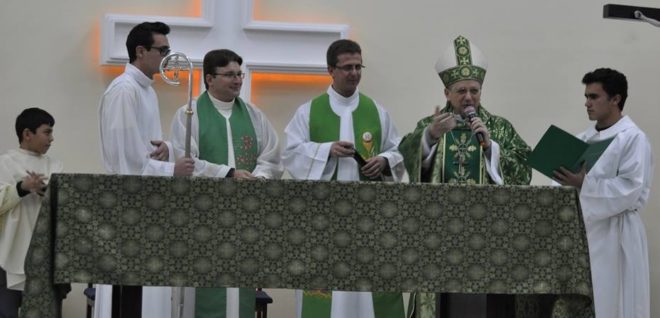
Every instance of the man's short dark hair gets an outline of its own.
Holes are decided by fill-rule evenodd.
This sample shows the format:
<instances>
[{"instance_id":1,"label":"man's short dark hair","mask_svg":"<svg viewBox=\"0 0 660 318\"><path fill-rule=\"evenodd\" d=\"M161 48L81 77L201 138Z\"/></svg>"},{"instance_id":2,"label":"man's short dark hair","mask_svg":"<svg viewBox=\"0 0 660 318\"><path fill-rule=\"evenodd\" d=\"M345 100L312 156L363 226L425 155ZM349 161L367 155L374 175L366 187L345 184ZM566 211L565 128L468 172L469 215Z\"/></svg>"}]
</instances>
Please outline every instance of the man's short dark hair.
<instances>
[{"instance_id":1,"label":"man's short dark hair","mask_svg":"<svg viewBox=\"0 0 660 318\"><path fill-rule=\"evenodd\" d=\"M338 56L342 54L347 53L353 54L356 53L361 54L361 49L359 44L354 41L347 39L341 39L332 43L329 47L326 54L327 64L330 67L336 67L338 60Z\"/></svg>"},{"instance_id":2,"label":"man's short dark hair","mask_svg":"<svg viewBox=\"0 0 660 318\"><path fill-rule=\"evenodd\" d=\"M55 123L54 118L49 113L44 110L34 107L36 108L28 108L24 110L17 116L15 124L15 128L19 141L19 143L22 142L23 138L22 134L25 129L29 129L32 133L36 133L37 129L42 125L45 124L53 127Z\"/></svg>"},{"instance_id":3,"label":"man's short dark hair","mask_svg":"<svg viewBox=\"0 0 660 318\"><path fill-rule=\"evenodd\" d=\"M167 35L170 31L170 27L166 24L162 22L144 22L135 26L129 33L127 37L126 44L130 63L134 62L137 58L136 51L137 46L142 46L150 50L154 42L153 34L158 34Z\"/></svg>"},{"instance_id":4,"label":"man's short dark hair","mask_svg":"<svg viewBox=\"0 0 660 318\"><path fill-rule=\"evenodd\" d=\"M622 111L628 95L627 91L628 85L625 75L615 70L608 68L599 68L590 73L585 74L581 82L586 85L594 83L600 83L603 89L608 95L609 99L613 97L617 94L621 96L621 100L618 105Z\"/></svg>"},{"instance_id":5,"label":"man's short dark hair","mask_svg":"<svg viewBox=\"0 0 660 318\"><path fill-rule=\"evenodd\" d=\"M219 49L210 51L204 56L203 63L204 83L207 90L208 86L205 79L207 74L213 75L214 77L216 67L224 67L232 62L236 62L237 64L242 65L243 60L241 56L234 52L230 50L226 49Z\"/></svg>"}]
</instances>

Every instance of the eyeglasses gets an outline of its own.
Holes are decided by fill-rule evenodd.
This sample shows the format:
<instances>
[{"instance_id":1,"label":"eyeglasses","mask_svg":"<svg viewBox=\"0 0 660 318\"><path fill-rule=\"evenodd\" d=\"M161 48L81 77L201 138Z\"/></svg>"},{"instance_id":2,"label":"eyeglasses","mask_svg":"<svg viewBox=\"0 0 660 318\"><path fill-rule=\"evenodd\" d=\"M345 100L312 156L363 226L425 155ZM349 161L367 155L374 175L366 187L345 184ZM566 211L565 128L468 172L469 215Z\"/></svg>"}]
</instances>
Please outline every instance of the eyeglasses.
<instances>
[{"instance_id":1,"label":"eyeglasses","mask_svg":"<svg viewBox=\"0 0 660 318\"><path fill-rule=\"evenodd\" d=\"M365 66L361 64L346 64L348 65L339 66L335 66L335 68L343 71L348 73L354 70L357 72L361 72L361 70L365 68Z\"/></svg>"},{"instance_id":2,"label":"eyeglasses","mask_svg":"<svg viewBox=\"0 0 660 318\"><path fill-rule=\"evenodd\" d=\"M168 46L164 46L156 47L158 46L153 46L148 49L156 49L158 50L160 55L164 57L168 55L171 51L170 47Z\"/></svg>"},{"instance_id":3,"label":"eyeglasses","mask_svg":"<svg viewBox=\"0 0 660 318\"><path fill-rule=\"evenodd\" d=\"M241 72L235 72L237 73L231 72L227 72L229 73L216 73L212 74L215 76L217 75L230 79L239 78L243 79L245 77L245 73Z\"/></svg>"}]
</instances>

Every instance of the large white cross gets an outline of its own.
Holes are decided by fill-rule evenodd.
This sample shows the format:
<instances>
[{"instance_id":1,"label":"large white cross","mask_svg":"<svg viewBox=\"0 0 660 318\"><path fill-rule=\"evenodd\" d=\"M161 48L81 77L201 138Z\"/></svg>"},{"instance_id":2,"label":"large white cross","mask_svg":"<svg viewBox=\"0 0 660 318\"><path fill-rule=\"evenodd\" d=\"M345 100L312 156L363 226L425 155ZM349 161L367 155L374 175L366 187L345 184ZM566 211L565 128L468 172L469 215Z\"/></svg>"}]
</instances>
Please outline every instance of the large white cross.
<instances>
[{"instance_id":1,"label":"large white cross","mask_svg":"<svg viewBox=\"0 0 660 318\"><path fill-rule=\"evenodd\" d=\"M144 21L161 21L172 27L168 38L173 51L178 51L187 55L196 67L201 67L204 54L212 49L225 48L231 49L243 57L246 76L240 95L250 99L251 72L326 74L325 53L329 44L338 39L346 37L349 27L342 24L309 24L262 21L253 20L253 0L202 0L201 17L182 17L144 16L107 14L101 24L101 56L100 60L102 64L125 64L128 60L125 44L128 33L133 26Z\"/></svg>"}]
</instances>

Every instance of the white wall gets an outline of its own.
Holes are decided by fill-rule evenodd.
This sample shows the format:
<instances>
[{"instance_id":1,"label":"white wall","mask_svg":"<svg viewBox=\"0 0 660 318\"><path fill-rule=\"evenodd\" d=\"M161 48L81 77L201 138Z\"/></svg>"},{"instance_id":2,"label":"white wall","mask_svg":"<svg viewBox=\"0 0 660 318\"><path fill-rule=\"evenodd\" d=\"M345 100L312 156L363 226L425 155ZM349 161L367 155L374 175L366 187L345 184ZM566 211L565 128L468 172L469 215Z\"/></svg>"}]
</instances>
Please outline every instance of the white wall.
<instances>
[{"instance_id":1,"label":"white wall","mask_svg":"<svg viewBox=\"0 0 660 318\"><path fill-rule=\"evenodd\" d=\"M296 22L347 23L351 28L348 36L362 44L365 66L361 89L389 109L401 133L409 132L419 118L430 113L434 105L444 103L441 82L433 70L434 61L456 35L462 34L478 45L490 60L481 102L492 112L507 117L532 147L551 123L573 132L580 131L589 125L584 108L583 86L580 81L583 74L601 66L616 68L628 76L630 96L625 110L651 138L655 150L660 149L660 126L655 123L660 116L660 62L660 29L641 23L602 19L602 6L607 2L594 0L574 1L566 0L544 1L507 0L501 1L453 1L257 0L254 15L261 19ZM13 127L15 116L25 107L37 106L49 110L56 118L55 141L50 154L64 160L67 172L102 172L98 146L97 105L99 97L115 75L108 67L98 66L98 25L103 15L109 13L156 15L190 15L195 1L165 0L131 0L99 1L65 0L50 2L27 0L2 0L0 6L0 153L17 145ZM256 86L255 99L273 119L275 127L281 130L297 105L325 89L319 83L288 89L288 83L265 83ZM645 211L651 261L652 299L660 290L660 231L654 231L660 223L660 198L653 196ZM165 131L176 108L185 101L183 90L158 81L155 86L162 104L161 115ZM272 317L292 317L292 297L289 291L274 291L275 301L270 311ZM65 308L65 317L82 317L84 308L80 290L76 289L70 295ZM626 4L657 7L657 1L630 0ZM549 180L535 173L533 184L547 184ZM652 316L660 316L660 304L653 303ZM655 185L652 194L659 193Z\"/></svg>"}]
</instances>

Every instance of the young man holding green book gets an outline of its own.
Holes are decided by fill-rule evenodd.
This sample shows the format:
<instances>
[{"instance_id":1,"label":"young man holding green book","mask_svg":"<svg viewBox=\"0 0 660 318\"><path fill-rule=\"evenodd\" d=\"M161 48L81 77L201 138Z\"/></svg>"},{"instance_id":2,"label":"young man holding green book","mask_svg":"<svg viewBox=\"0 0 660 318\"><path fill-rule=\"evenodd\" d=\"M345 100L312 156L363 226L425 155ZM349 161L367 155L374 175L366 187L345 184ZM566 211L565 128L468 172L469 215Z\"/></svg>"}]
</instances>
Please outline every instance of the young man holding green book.
<instances>
[{"instance_id":1,"label":"young man holding green book","mask_svg":"<svg viewBox=\"0 0 660 318\"><path fill-rule=\"evenodd\" d=\"M613 138L611 143L588 172L584 168L576 173L563 168L555 171L554 179L563 185L575 186L578 190L587 234L590 256L596 317L649 318L650 314L649 264L646 233L639 211L646 205L650 193L653 165L651 146L647 137L629 117L622 114L627 95L627 81L625 76L618 71L606 68L600 68L585 75L582 81L585 86L586 108L589 119L597 123L576 137L591 143Z\"/></svg>"}]
</instances>

